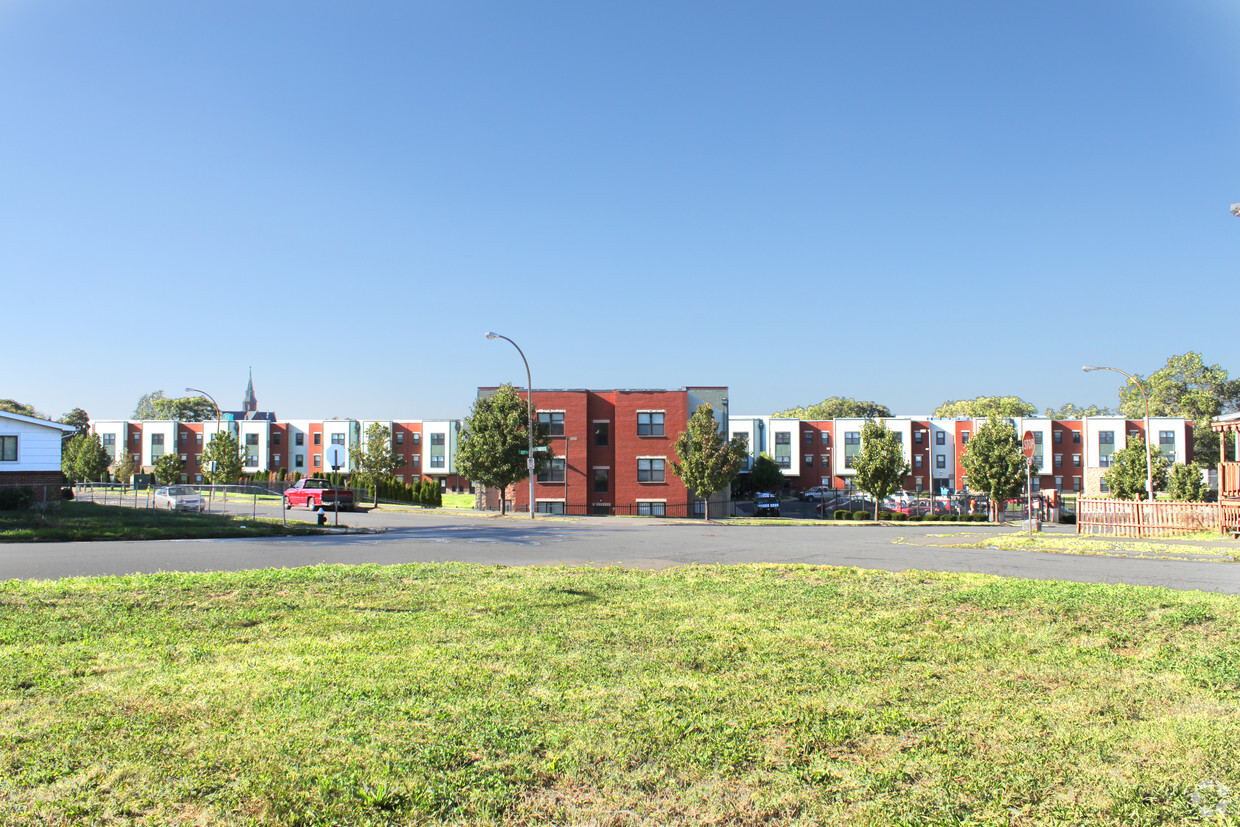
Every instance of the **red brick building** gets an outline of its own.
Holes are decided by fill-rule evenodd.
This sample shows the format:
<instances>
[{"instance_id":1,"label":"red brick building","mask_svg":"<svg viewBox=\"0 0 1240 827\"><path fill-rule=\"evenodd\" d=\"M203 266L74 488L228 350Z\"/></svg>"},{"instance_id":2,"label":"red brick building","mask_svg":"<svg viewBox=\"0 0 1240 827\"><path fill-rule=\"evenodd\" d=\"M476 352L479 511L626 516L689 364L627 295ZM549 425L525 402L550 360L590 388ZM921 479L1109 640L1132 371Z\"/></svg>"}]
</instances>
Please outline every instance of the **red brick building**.
<instances>
[{"instance_id":1,"label":"red brick building","mask_svg":"<svg viewBox=\"0 0 1240 827\"><path fill-rule=\"evenodd\" d=\"M533 403L540 426L549 436L553 460L550 468L535 480L535 511L545 513L594 514L635 514L657 516L677 516L700 511L702 504L697 503L673 472L672 462L678 460L672 444L686 428L689 416L703 403L710 403L722 430L727 433L727 387L689 387L675 390L533 390ZM512 486L506 496L516 511L528 510L528 481ZM498 492L489 493L487 505L498 507ZM479 388L479 398L489 397L497 388ZM524 401L527 392L519 390L518 394Z\"/></svg>"}]
</instances>

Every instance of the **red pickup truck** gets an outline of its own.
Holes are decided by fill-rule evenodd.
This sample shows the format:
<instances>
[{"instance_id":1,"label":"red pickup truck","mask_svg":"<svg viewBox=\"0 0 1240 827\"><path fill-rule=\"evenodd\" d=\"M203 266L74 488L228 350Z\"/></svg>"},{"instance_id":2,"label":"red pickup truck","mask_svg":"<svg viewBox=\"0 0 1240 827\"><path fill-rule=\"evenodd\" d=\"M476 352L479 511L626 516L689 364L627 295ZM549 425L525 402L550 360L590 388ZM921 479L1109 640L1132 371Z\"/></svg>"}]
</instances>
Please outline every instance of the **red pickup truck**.
<instances>
[{"instance_id":1,"label":"red pickup truck","mask_svg":"<svg viewBox=\"0 0 1240 827\"><path fill-rule=\"evenodd\" d=\"M302 506L312 509L322 506L328 509L336 507L343 510L351 510L354 503L353 492L347 488L333 487L328 480L317 478L305 478L283 492L287 508Z\"/></svg>"}]
</instances>

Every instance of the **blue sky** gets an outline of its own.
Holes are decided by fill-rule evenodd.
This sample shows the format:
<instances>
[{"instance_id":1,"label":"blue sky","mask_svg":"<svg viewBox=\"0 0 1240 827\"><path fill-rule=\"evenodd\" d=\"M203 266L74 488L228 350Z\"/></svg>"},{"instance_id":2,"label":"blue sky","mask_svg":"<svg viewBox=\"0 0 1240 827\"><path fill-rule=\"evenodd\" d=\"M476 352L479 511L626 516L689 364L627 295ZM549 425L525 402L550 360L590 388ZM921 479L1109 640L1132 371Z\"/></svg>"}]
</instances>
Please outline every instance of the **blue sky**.
<instances>
[{"instance_id":1,"label":"blue sky","mask_svg":"<svg viewBox=\"0 0 1240 827\"><path fill-rule=\"evenodd\" d=\"M879 401L899 413L927 413L944 400L1014 393L1040 407L1114 402L1120 376L1079 371L1086 362L1147 374L1189 349L1240 375L1235 313L1240 223L1226 208L1240 197L1240 8L1231 0L1055 2L381 2L84 2L0 0L0 276L5 292L0 392L56 417L77 405L98 418L128 417L142 393L196 386L237 407L251 366L260 405L285 418L446 418L466 415L478 385L526 382L520 358L507 343L483 338L491 329L516 339L531 362L535 387L672 387L727 384L735 413L766 413L839 395Z\"/></svg>"}]
</instances>

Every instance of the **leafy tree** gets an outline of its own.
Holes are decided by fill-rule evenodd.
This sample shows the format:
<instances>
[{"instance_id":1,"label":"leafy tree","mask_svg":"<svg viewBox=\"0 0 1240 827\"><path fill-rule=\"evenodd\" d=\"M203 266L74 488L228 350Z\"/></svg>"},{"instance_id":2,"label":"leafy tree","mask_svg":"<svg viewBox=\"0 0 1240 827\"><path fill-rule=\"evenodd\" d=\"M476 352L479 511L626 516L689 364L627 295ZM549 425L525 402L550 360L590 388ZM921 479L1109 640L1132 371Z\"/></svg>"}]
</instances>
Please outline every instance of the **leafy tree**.
<instances>
[{"instance_id":1,"label":"leafy tree","mask_svg":"<svg viewBox=\"0 0 1240 827\"><path fill-rule=\"evenodd\" d=\"M154 404L155 401L165 398L162 390L157 390L140 397L131 418L137 420L161 419L160 415Z\"/></svg>"},{"instance_id":2,"label":"leafy tree","mask_svg":"<svg viewBox=\"0 0 1240 827\"><path fill-rule=\"evenodd\" d=\"M458 474L501 491L501 514L504 510L503 492L511 485L528 477L527 458L522 452L528 449L530 423L528 419L526 402L521 399L511 384L504 384L490 397L476 399L461 431L456 457ZM549 450L535 453L535 475L545 470L552 458ZM549 447L549 437L538 428L534 427L534 443L536 447Z\"/></svg>"},{"instance_id":3,"label":"leafy tree","mask_svg":"<svg viewBox=\"0 0 1240 827\"><path fill-rule=\"evenodd\" d=\"M162 397L150 400L150 408L155 415L149 418L165 420L179 420L185 422L198 422L216 420L218 413L215 405L206 396L197 396L168 398Z\"/></svg>"},{"instance_id":4,"label":"leafy tree","mask_svg":"<svg viewBox=\"0 0 1240 827\"><path fill-rule=\"evenodd\" d=\"M1046 408L1044 415L1048 418L1056 420L1078 420L1086 417L1103 416L1110 416L1115 414L1114 409L1092 405L1081 407L1071 403L1065 403L1057 409Z\"/></svg>"},{"instance_id":5,"label":"leafy tree","mask_svg":"<svg viewBox=\"0 0 1240 827\"><path fill-rule=\"evenodd\" d=\"M950 400L939 406L932 414L936 418L968 417L977 419L982 418L1015 417L1031 417L1036 415L1036 409L1034 405L1018 397L1012 396L997 397L993 396L979 396L971 400Z\"/></svg>"},{"instance_id":6,"label":"leafy tree","mask_svg":"<svg viewBox=\"0 0 1240 827\"><path fill-rule=\"evenodd\" d=\"M199 459L205 480L211 484L235 484L239 479L243 469L243 454L237 438L231 431L222 431L209 441ZM211 472L211 462L215 462L215 470Z\"/></svg>"},{"instance_id":7,"label":"leafy tree","mask_svg":"<svg viewBox=\"0 0 1240 827\"><path fill-rule=\"evenodd\" d=\"M1175 501L1203 502L1208 491L1206 482L1203 478L1202 467L1196 463L1173 465L1169 472L1168 491Z\"/></svg>"},{"instance_id":8,"label":"leafy tree","mask_svg":"<svg viewBox=\"0 0 1240 827\"><path fill-rule=\"evenodd\" d=\"M21 415L37 418L46 418L44 415L29 405L24 404L12 399L0 399L0 411L5 411Z\"/></svg>"},{"instance_id":9,"label":"leafy tree","mask_svg":"<svg viewBox=\"0 0 1240 827\"><path fill-rule=\"evenodd\" d=\"M349 451L351 467L358 482L371 485L374 489L374 504L378 504L380 482L391 477L400 464L392 444L391 431L386 425L376 422L369 425L366 432L365 446L355 445Z\"/></svg>"},{"instance_id":10,"label":"leafy tree","mask_svg":"<svg viewBox=\"0 0 1240 827\"><path fill-rule=\"evenodd\" d=\"M1216 364L1207 366L1198 352L1169 357L1166 366L1147 377L1135 375L1148 395L1151 416L1183 417L1194 421L1193 453L1195 460L1211 466L1219 461L1219 438L1210 427L1215 416L1240 409L1240 380L1230 380L1227 371ZM1142 419L1146 412L1140 389L1132 382L1127 382L1119 389L1120 409L1128 419Z\"/></svg>"},{"instance_id":11,"label":"leafy tree","mask_svg":"<svg viewBox=\"0 0 1240 827\"><path fill-rule=\"evenodd\" d=\"M864 401L834 396L826 399L819 403L804 407L799 407L773 414L773 417L798 419L812 421L829 420L839 418L883 418L892 416L890 409L886 406L870 401Z\"/></svg>"},{"instance_id":12,"label":"leafy tree","mask_svg":"<svg viewBox=\"0 0 1240 827\"><path fill-rule=\"evenodd\" d=\"M716 422L711 404L701 404L688 422L686 430L677 437L674 447L680 461L671 462L673 471L690 491L709 503L709 498L729 484L736 476L747 455L747 441L742 438L725 439ZM709 505L706 506L704 517L709 521Z\"/></svg>"},{"instance_id":13,"label":"leafy tree","mask_svg":"<svg viewBox=\"0 0 1240 827\"><path fill-rule=\"evenodd\" d=\"M98 434L84 433L73 438L81 441L74 457L74 479L86 481L101 481L106 473L111 460Z\"/></svg>"},{"instance_id":14,"label":"leafy tree","mask_svg":"<svg viewBox=\"0 0 1240 827\"><path fill-rule=\"evenodd\" d=\"M81 435L74 435L67 441L63 442L61 452L62 474L71 484L80 481L75 468L77 454L81 447L83 439Z\"/></svg>"},{"instance_id":15,"label":"leafy tree","mask_svg":"<svg viewBox=\"0 0 1240 827\"><path fill-rule=\"evenodd\" d=\"M153 466L153 474L157 482L163 485L167 485L177 482L180 475L184 470L185 465L177 453L166 453L157 458Z\"/></svg>"},{"instance_id":16,"label":"leafy tree","mask_svg":"<svg viewBox=\"0 0 1240 827\"><path fill-rule=\"evenodd\" d=\"M113 460L112 471L115 480L127 484L138 470L138 466L129 453L124 451L119 451L117 457Z\"/></svg>"},{"instance_id":17,"label":"leafy tree","mask_svg":"<svg viewBox=\"0 0 1240 827\"><path fill-rule=\"evenodd\" d=\"M75 427L79 435L88 432L90 418L86 411L80 408L74 408L60 418L59 422Z\"/></svg>"},{"instance_id":18,"label":"leafy tree","mask_svg":"<svg viewBox=\"0 0 1240 827\"><path fill-rule=\"evenodd\" d=\"M888 429L883 422L869 420L863 425L860 450L854 459L855 483L859 489L870 494L875 499L875 520L878 516L879 505L885 498L898 489L910 470L909 464L905 461L902 446L897 434Z\"/></svg>"},{"instance_id":19,"label":"leafy tree","mask_svg":"<svg viewBox=\"0 0 1240 827\"><path fill-rule=\"evenodd\" d=\"M1111 466L1104 476L1113 497L1120 499L1141 500L1146 498L1147 467L1145 442L1139 436L1129 437L1125 448L1111 455ZM1152 461L1152 483L1155 492L1167 488L1169 461L1159 450L1152 450L1150 454Z\"/></svg>"},{"instance_id":20,"label":"leafy tree","mask_svg":"<svg viewBox=\"0 0 1240 827\"><path fill-rule=\"evenodd\" d=\"M777 492L782 490L785 483L785 477L779 465L769 454L763 452L754 460L749 473L749 482L754 492Z\"/></svg>"},{"instance_id":21,"label":"leafy tree","mask_svg":"<svg viewBox=\"0 0 1240 827\"><path fill-rule=\"evenodd\" d=\"M997 522L1001 519L1006 501L1015 497L1022 491L1026 483L1027 461L1023 454L1021 437L1005 419L991 418L983 424L969 442L960 462L966 473L969 487L986 493L989 498L992 520Z\"/></svg>"}]
</instances>

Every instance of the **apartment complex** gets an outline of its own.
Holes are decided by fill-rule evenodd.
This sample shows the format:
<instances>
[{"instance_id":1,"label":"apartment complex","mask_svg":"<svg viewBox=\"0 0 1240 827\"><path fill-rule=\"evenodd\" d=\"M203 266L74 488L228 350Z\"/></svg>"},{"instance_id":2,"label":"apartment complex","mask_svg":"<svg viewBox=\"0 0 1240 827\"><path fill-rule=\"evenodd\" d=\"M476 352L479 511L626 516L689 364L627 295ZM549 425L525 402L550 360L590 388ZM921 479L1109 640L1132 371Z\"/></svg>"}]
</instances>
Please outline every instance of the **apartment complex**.
<instances>
[{"instance_id":1,"label":"apartment complex","mask_svg":"<svg viewBox=\"0 0 1240 827\"><path fill-rule=\"evenodd\" d=\"M864 419L838 419L827 421L808 421L761 416L733 416L730 421L731 435L745 437L750 447L750 464L761 452L770 455L785 474L788 490L796 491L820 485L836 488L850 488L855 457L861 450ZM1108 493L1103 476L1110 465L1110 457L1135 437L1144 437L1145 421L1114 417L1093 417L1077 420L1014 417L1008 420L1020 434L1033 432L1038 473L1033 478L1034 490L1049 489L1094 495ZM903 488L940 494L966 490L969 481L960 461L971 437L986 420L898 416L884 419L884 424L898 436L911 471ZM1193 422L1180 418L1158 417L1150 419L1151 446L1177 464L1191 462Z\"/></svg>"}]
</instances>

